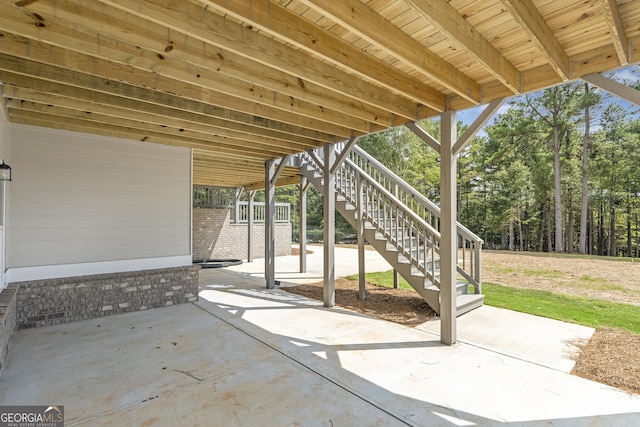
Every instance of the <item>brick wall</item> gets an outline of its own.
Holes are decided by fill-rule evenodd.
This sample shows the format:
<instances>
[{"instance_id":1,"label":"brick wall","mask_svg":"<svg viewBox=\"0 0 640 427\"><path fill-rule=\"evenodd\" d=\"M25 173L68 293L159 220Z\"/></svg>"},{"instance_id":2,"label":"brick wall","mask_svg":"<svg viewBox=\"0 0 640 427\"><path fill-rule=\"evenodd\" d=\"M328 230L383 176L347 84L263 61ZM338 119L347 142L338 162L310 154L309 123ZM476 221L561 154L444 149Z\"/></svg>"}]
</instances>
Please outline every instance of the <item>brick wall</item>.
<instances>
[{"instance_id":1,"label":"brick wall","mask_svg":"<svg viewBox=\"0 0 640 427\"><path fill-rule=\"evenodd\" d=\"M11 285L19 285L17 296L17 324L19 328L37 327L148 309L198 300L198 286L199 266L187 266L182 267L74 277L21 282Z\"/></svg>"},{"instance_id":2,"label":"brick wall","mask_svg":"<svg viewBox=\"0 0 640 427\"><path fill-rule=\"evenodd\" d=\"M18 286L15 284L11 284L0 293L0 375L5 365L5 360L9 351L11 337L17 328L17 321L16 317L17 313L17 292Z\"/></svg>"},{"instance_id":3,"label":"brick wall","mask_svg":"<svg viewBox=\"0 0 640 427\"><path fill-rule=\"evenodd\" d=\"M247 259L248 247L248 224L231 224L230 219L230 209L215 209L193 208L193 259ZM275 256L291 255L291 224L287 223L275 224ZM254 224L253 243L253 253L255 258L263 258L265 254L264 243L265 243L264 224Z\"/></svg>"}]
</instances>

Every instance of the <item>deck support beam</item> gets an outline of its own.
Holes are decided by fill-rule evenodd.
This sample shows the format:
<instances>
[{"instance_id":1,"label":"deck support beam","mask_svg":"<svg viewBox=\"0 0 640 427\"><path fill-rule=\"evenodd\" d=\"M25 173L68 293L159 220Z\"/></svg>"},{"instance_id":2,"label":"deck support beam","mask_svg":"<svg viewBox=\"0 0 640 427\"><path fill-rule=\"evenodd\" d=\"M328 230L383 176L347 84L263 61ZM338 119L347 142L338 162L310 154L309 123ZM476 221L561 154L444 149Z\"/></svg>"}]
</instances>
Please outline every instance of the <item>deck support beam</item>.
<instances>
[{"instance_id":1,"label":"deck support beam","mask_svg":"<svg viewBox=\"0 0 640 427\"><path fill-rule=\"evenodd\" d=\"M453 151L457 133L456 111L446 111L441 114L440 185L440 231L441 235L440 250L440 304L441 342L446 345L453 345L457 340L456 320L457 316L456 296L457 236L456 175L456 156Z\"/></svg>"},{"instance_id":2,"label":"deck support beam","mask_svg":"<svg viewBox=\"0 0 640 427\"><path fill-rule=\"evenodd\" d=\"M365 206L363 206L364 199L362 178L359 173L356 177L356 194L357 230L358 258L359 297L360 300L366 300L366 289L365 282L366 284L365 271L365 239L364 235L365 219Z\"/></svg>"},{"instance_id":3,"label":"deck support beam","mask_svg":"<svg viewBox=\"0 0 640 427\"><path fill-rule=\"evenodd\" d=\"M331 173L335 173L337 170L348 156L350 152L360 138L361 137L351 137L345 144L342 150L339 154L335 160L333 165L331 169Z\"/></svg>"},{"instance_id":4,"label":"deck support beam","mask_svg":"<svg viewBox=\"0 0 640 427\"><path fill-rule=\"evenodd\" d=\"M299 189L299 249L300 273L306 273L307 269L306 242L307 238L307 192L309 183L306 177L302 176L298 185Z\"/></svg>"},{"instance_id":5,"label":"deck support beam","mask_svg":"<svg viewBox=\"0 0 640 427\"><path fill-rule=\"evenodd\" d=\"M455 143L453 147L453 153L457 156L460 152L484 125L500 108L505 101L505 98L500 98L489 103L480 114Z\"/></svg>"},{"instance_id":6,"label":"deck support beam","mask_svg":"<svg viewBox=\"0 0 640 427\"><path fill-rule=\"evenodd\" d=\"M243 187L237 187L236 189L235 187L234 206L234 221L235 225L240 223L240 201L242 194L244 191Z\"/></svg>"},{"instance_id":7,"label":"deck support beam","mask_svg":"<svg viewBox=\"0 0 640 427\"><path fill-rule=\"evenodd\" d=\"M275 183L277 180L276 174L275 159L266 160L265 167L265 269L266 289L272 289L275 287Z\"/></svg>"},{"instance_id":8,"label":"deck support beam","mask_svg":"<svg viewBox=\"0 0 640 427\"><path fill-rule=\"evenodd\" d=\"M248 222L248 235L247 245L248 249L247 256L247 262L253 262L254 252L253 248L254 236L254 222L253 224L254 216L254 203L255 191L248 191L248 204L247 208Z\"/></svg>"},{"instance_id":9,"label":"deck support beam","mask_svg":"<svg viewBox=\"0 0 640 427\"><path fill-rule=\"evenodd\" d=\"M325 307L331 307L335 305L335 205L336 201L335 178L335 173L331 172L335 162L335 148L333 144L328 144L323 147L324 158L322 167L324 184L323 187L323 199L324 239L323 302Z\"/></svg>"},{"instance_id":10,"label":"deck support beam","mask_svg":"<svg viewBox=\"0 0 640 427\"><path fill-rule=\"evenodd\" d=\"M640 91L599 74L591 74L582 77L583 80L608 92L622 99L632 103L640 107Z\"/></svg>"},{"instance_id":11,"label":"deck support beam","mask_svg":"<svg viewBox=\"0 0 640 427\"><path fill-rule=\"evenodd\" d=\"M441 137L439 142L415 123L410 123L405 126L440 154L440 232L441 236L440 251L440 299L441 343L452 346L457 340L456 320L457 316L456 286L458 246L457 217L457 156L480 129L500 108L505 99L498 99L493 101L485 108L462 136L457 138L456 112L452 110L443 112L441 116ZM474 268L478 269L477 276L479 278L480 261L479 248L474 248L476 255Z\"/></svg>"}]
</instances>

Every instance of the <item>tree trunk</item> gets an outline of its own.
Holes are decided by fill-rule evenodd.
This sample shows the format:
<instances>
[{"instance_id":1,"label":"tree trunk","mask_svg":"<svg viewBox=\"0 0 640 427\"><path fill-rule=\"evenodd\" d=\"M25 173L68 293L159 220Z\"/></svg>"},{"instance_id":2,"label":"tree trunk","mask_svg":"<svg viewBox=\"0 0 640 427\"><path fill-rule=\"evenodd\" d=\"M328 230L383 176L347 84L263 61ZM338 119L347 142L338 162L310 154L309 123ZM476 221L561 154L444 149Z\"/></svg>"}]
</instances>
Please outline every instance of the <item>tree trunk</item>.
<instances>
[{"instance_id":1,"label":"tree trunk","mask_svg":"<svg viewBox=\"0 0 640 427\"><path fill-rule=\"evenodd\" d=\"M574 229L574 214L573 207L571 207L568 213L567 236L567 252L569 253L573 253L573 248L574 232L573 227Z\"/></svg>"},{"instance_id":2,"label":"tree trunk","mask_svg":"<svg viewBox=\"0 0 640 427\"><path fill-rule=\"evenodd\" d=\"M525 246L520 250L524 250L528 251L529 250L530 242L530 234L529 213L529 205L527 200L525 203L524 220L525 220L524 231L524 240L525 244L520 246Z\"/></svg>"},{"instance_id":3,"label":"tree trunk","mask_svg":"<svg viewBox=\"0 0 640 427\"><path fill-rule=\"evenodd\" d=\"M590 137L590 115L589 106L588 103L585 107L585 131L583 143L582 162L582 191L580 224L579 237L579 253L583 254L586 253L587 229L588 196L588 160ZM587 95L589 91L589 87L587 83L585 83L585 95Z\"/></svg>"},{"instance_id":4,"label":"tree trunk","mask_svg":"<svg viewBox=\"0 0 640 427\"><path fill-rule=\"evenodd\" d=\"M616 238L615 219L616 215L615 202L611 199L610 216L610 237L609 244L610 242L609 252L609 256L613 257L617 256L617 245Z\"/></svg>"},{"instance_id":5,"label":"tree trunk","mask_svg":"<svg viewBox=\"0 0 640 427\"><path fill-rule=\"evenodd\" d=\"M560 144L558 132L558 124L554 124L553 131L553 154L555 198L554 208L555 228L555 252L563 252L564 247L563 238L562 215L561 183L560 158Z\"/></svg>"},{"instance_id":6,"label":"tree trunk","mask_svg":"<svg viewBox=\"0 0 640 427\"><path fill-rule=\"evenodd\" d=\"M636 218L635 222L636 226L636 253L635 257L636 259L639 255L640 257L640 236L638 233L638 215L637 212L635 216Z\"/></svg>"},{"instance_id":7,"label":"tree trunk","mask_svg":"<svg viewBox=\"0 0 640 427\"><path fill-rule=\"evenodd\" d=\"M514 226L514 222L512 218L509 222L509 251L514 251L515 249L515 245Z\"/></svg>"},{"instance_id":8,"label":"tree trunk","mask_svg":"<svg viewBox=\"0 0 640 427\"><path fill-rule=\"evenodd\" d=\"M501 243L500 248L501 250L505 250L508 248L507 237L507 231L506 227L503 226L501 229Z\"/></svg>"},{"instance_id":9,"label":"tree trunk","mask_svg":"<svg viewBox=\"0 0 640 427\"><path fill-rule=\"evenodd\" d=\"M587 216L589 221L587 224L587 228L589 231L587 242L587 252L589 255L593 255L593 233L594 235L593 226L593 209L589 209L588 211L587 209Z\"/></svg>"},{"instance_id":10,"label":"tree trunk","mask_svg":"<svg viewBox=\"0 0 640 427\"><path fill-rule=\"evenodd\" d=\"M522 220L518 221L518 230L519 236L518 234L519 240L519 250L521 253L524 249L524 245L523 234Z\"/></svg>"},{"instance_id":11,"label":"tree trunk","mask_svg":"<svg viewBox=\"0 0 640 427\"><path fill-rule=\"evenodd\" d=\"M597 242L598 250L598 255L603 256L604 254L604 206L602 202L601 202L599 207L598 230Z\"/></svg>"},{"instance_id":12,"label":"tree trunk","mask_svg":"<svg viewBox=\"0 0 640 427\"><path fill-rule=\"evenodd\" d=\"M549 214L547 217L547 243L548 247L546 252L553 252L554 248L553 247L553 231L552 216L549 212Z\"/></svg>"},{"instance_id":13,"label":"tree trunk","mask_svg":"<svg viewBox=\"0 0 640 427\"><path fill-rule=\"evenodd\" d=\"M545 251L544 246L544 239L545 225L546 217L544 208L544 204L541 204L539 214L540 220L538 221L539 225L538 238L538 246L536 249L537 252L543 252Z\"/></svg>"},{"instance_id":14,"label":"tree trunk","mask_svg":"<svg viewBox=\"0 0 640 427\"><path fill-rule=\"evenodd\" d=\"M627 235L627 257L633 258L632 233L632 224L631 220L632 214L632 209L630 197L628 192L627 197Z\"/></svg>"}]
</instances>

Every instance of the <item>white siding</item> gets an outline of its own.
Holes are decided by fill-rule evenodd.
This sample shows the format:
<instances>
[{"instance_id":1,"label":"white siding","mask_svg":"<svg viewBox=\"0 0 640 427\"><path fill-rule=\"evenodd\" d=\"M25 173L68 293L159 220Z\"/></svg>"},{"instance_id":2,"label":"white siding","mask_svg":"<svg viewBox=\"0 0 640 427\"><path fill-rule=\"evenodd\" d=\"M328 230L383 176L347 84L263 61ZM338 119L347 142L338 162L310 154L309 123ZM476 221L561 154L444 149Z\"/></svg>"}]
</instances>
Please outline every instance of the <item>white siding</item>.
<instances>
[{"instance_id":1,"label":"white siding","mask_svg":"<svg viewBox=\"0 0 640 427\"><path fill-rule=\"evenodd\" d=\"M5 182L0 182L0 290L2 290L6 287L5 272L5 233L6 219L5 214L7 206L6 199L6 194L10 187ZM0 106L0 159L11 166L10 155L10 125L4 109Z\"/></svg>"},{"instance_id":2,"label":"white siding","mask_svg":"<svg viewBox=\"0 0 640 427\"><path fill-rule=\"evenodd\" d=\"M190 221L191 201L191 151L187 149L22 125L11 125L13 180L11 186L7 238L7 266L9 270L31 268L42 276L43 266L52 266L51 272L62 265L76 265L84 263L114 265L114 261L129 261L120 264L131 270L132 260L148 259L176 259L189 260L191 252ZM154 264L141 262L140 268ZM21 278L31 276L20 274Z\"/></svg>"},{"instance_id":3,"label":"white siding","mask_svg":"<svg viewBox=\"0 0 640 427\"><path fill-rule=\"evenodd\" d=\"M9 136L10 138L9 128L9 124L8 119L5 114L5 110L0 106L0 159L4 159L5 163L11 165L9 155L10 151Z\"/></svg>"}]
</instances>

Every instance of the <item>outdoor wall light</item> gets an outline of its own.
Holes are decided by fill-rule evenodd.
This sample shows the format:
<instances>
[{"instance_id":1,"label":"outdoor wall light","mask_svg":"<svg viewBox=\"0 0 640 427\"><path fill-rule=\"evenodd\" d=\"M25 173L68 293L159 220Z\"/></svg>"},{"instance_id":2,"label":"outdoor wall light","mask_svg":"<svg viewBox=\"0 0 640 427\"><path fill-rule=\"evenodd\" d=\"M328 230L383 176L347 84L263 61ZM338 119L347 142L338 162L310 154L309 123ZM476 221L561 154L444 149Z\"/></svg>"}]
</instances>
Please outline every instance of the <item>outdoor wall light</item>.
<instances>
[{"instance_id":1,"label":"outdoor wall light","mask_svg":"<svg viewBox=\"0 0 640 427\"><path fill-rule=\"evenodd\" d=\"M3 159L2 164L0 164L0 181L11 181L11 167L5 164Z\"/></svg>"}]
</instances>

